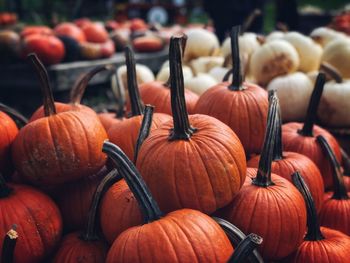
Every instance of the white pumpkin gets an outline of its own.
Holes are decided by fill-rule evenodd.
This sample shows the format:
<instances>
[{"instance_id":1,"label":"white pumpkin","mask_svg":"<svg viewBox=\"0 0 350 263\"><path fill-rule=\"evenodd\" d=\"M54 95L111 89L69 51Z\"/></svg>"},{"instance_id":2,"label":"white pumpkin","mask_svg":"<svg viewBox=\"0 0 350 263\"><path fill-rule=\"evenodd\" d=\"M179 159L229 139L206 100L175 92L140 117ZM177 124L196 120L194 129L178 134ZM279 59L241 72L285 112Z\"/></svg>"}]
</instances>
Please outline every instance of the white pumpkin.
<instances>
[{"instance_id":1,"label":"white pumpkin","mask_svg":"<svg viewBox=\"0 0 350 263\"><path fill-rule=\"evenodd\" d=\"M218 81L214 79L211 75L203 73L199 73L198 75L193 77L193 78L186 79L184 82L185 88L190 90L199 95L203 94L206 90L214 86L218 83Z\"/></svg>"},{"instance_id":2,"label":"white pumpkin","mask_svg":"<svg viewBox=\"0 0 350 263\"><path fill-rule=\"evenodd\" d=\"M298 69L299 65L299 56L295 48L291 44L284 40L273 40L275 41L268 42L263 45L253 53L251 57L249 66L250 72L254 78L261 86L265 86L274 78L278 76L283 75L294 72Z\"/></svg>"},{"instance_id":3,"label":"white pumpkin","mask_svg":"<svg viewBox=\"0 0 350 263\"><path fill-rule=\"evenodd\" d=\"M342 33L336 31L332 29L325 27L321 27L314 29L310 34L310 36L312 39L323 47L327 46L326 45L334 40L343 39L347 37Z\"/></svg>"},{"instance_id":4,"label":"white pumpkin","mask_svg":"<svg viewBox=\"0 0 350 263\"><path fill-rule=\"evenodd\" d=\"M164 66L166 67L161 68L156 77L157 82L158 81L161 81L166 82L168 80L170 72L170 70L168 66ZM188 79L193 77L193 74L191 68L187 66L183 65L182 67L183 71L184 80Z\"/></svg>"},{"instance_id":5,"label":"white pumpkin","mask_svg":"<svg viewBox=\"0 0 350 263\"><path fill-rule=\"evenodd\" d=\"M219 41L215 34L209 31L202 28L193 28L185 31L185 33L187 36L187 42L184 54L184 61L187 62L191 60L199 57L216 55L220 49Z\"/></svg>"},{"instance_id":6,"label":"white pumpkin","mask_svg":"<svg viewBox=\"0 0 350 263\"><path fill-rule=\"evenodd\" d=\"M209 76L210 74L218 83L223 81L224 76L226 75L229 70L228 68L224 67L216 67L212 68L209 72ZM232 80L232 77L231 78Z\"/></svg>"},{"instance_id":7,"label":"white pumpkin","mask_svg":"<svg viewBox=\"0 0 350 263\"><path fill-rule=\"evenodd\" d=\"M326 62L337 69L340 73L343 78L350 78L350 39L339 39L333 41L325 47L321 60L322 62Z\"/></svg>"},{"instance_id":8,"label":"white pumpkin","mask_svg":"<svg viewBox=\"0 0 350 263\"><path fill-rule=\"evenodd\" d=\"M136 64L136 70L137 82L139 85L146 82L150 82L155 80L155 77L153 73L147 66L140 64ZM127 72L126 65L122 65L124 66L120 66L117 70L117 76L119 85L126 90L127 90Z\"/></svg>"},{"instance_id":9,"label":"white pumpkin","mask_svg":"<svg viewBox=\"0 0 350 263\"><path fill-rule=\"evenodd\" d=\"M321 46L313 41L312 39L297 32L289 32L285 34L284 39L294 46L297 51L299 55L300 62L298 70L304 72L308 72L317 70L319 68L322 54L323 50Z\"/></svg>"},{"instance_id":10,"label":"white pumpkin","mask_svg":"<svg viewBox=\"0 0 350 263\"><path fill-rule=\"evenodd\" d=\"M214 56L212 57L202 57L192 60L189 64L195 74L201 73L205 73L209 72L212 68L223 65L224 61L224 57Z\"/></svg>"},{"instance_id":11,"label":"white pumpkin","mask_svg":"<svg viewBox=\"0 0 350 263\"><path fill-rule=\"evenodd\" d=\"M269 42L277 39L281 39L285 36L285 32L279 31L274 31L272 32L266 36L266 39L265 37L266 42Z\"/></svg>"},{"instance_id":12,"label":"white pumpkin","mask_svg":"<svg viewBox=\"0 0 350 263\"><path fill-rule=\"evenodd\" d=\"M267 88L269 90L276 90L280 103L282 118L284 122L303 121L305 117L310 98L313 88L313 84L306 74L300 72L296 72L284 76L280 76L273 79L269 84Z\"/></svg>"}]
</instances>

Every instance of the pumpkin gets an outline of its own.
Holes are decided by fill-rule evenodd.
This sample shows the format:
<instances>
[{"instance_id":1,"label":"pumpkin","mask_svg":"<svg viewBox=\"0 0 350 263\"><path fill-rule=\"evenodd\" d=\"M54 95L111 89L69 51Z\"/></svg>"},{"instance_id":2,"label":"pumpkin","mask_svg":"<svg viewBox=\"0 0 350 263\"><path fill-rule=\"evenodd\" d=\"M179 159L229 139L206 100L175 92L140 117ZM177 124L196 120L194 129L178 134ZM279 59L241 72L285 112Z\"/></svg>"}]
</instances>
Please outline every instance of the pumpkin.
<instances>
[{"instance_id":1,"label":"pumpkin","mask_svg":"<svg viewBox=\"0 0 350 263\"><path fill-rule=\"evenodd\" d=\"M219 82L210 75L205 73L200 73L198 74L192 78L191 78L184 80L185 89L185 93L187 89L188 90L200 96L201 95L207 90L212 87L219 83ZM186 98L188 98L187 94L186 93ZM190 108L189 111L190 113Z\"/></svg>"},{"instance_id":2,"label":"pumpkin","mask_svg":"<svg viewBox=\"0 0 350 263\"><path fill-rule=\"evenodd\" d=\"M105 43L109 38L108 33L104 27L103 24L98 23L94 23L90 22L92 23L87 23L86 25L82 27L82 29L88 42L97 43Z\"/></svg>"},{"instance_id":3,"label":"pumpkin","mask_svg":"<svg viewBox=\"0 0 350 263\"><path fill-rule=\"evenodd\" d=\"M189 64L195 74L197 75L200 73L205 73L209 72L212 68L219 66L221 66L224 62L224 58L220 56L211 56L207 57L200 57L196 59L191 60Z\"/></svg>"},{"instance_id":4,"label":"pumpkin","mask_svg":"<svg viewBox=\"0 0 350 263\"><path fill-rule=\"evenodd\" d=\"M307 219L307 232L302 243L294 253L288 258L288 262L295 263L302 263L306 262L311 263L319 263L348 262L348 256L347 252L350 248L350 238L346 235L333 229L325 227L320 227L316 209L311 195L307 185L303 180L301 175L299 173L295 173L292 177L295 185L303 195L306 204L308 221Z\"/></svg>"},{"instance_id":5,"label":"pumpkin","mask_svg":"<svg viewBox=\"0 0 350 263\"><path fill-rule=\"evenodd\" d=\"M165 66L161 68L156 77L156 79L157 81L166 82L169 80L170 71L169 66ZM191 68L185 65L184 64L182 68L184 77L185 80L193 77L194 76L192 71Z\"/></svg>"},{"instance_id":6,"label":"pumpkin","mask_svg":"<svg viewBox=\"0 0 350 263\"><path fill-rule=\"evenodd\" d=\"M264 131L266 127L266 118L268 107L268 97L267 92L258 86L247 82L243 82L241 74L238 43L239 27L233 27L231 35L232 40L233 70L233 79L231 83L225 81L207 90L199 99L194 112L201 114L205 114L214 117L228 125L237 135L243 145L245 150L248 154L255 153L259 153L264 139Z\"/></svg>"},{"instance_id":7,"label":"pumpkin","mask_svg":"<svg viewBox=\"0 0 350 263\"><path fill-rule=\"evenodd\" d=\"M30 123L21 129L14 142L12 148L12 156L16 169L24 179L35 185L55 185L76 180L83 177L91 175L98 172L102 168L106 161L106 156L100 151L103 141L107 139L107 135L102 125L99 121L96 115L88 114L84 111L68 111L60 113L56 113L56 109L53 98L46 69L35 55L30 55L29 58L37 70L37 73L42 83L41 87L43 95L45 117L36 120Z\"/></svg>"},{"instance_id":8,"label":"pumpkin","mask_svg":"<svg viewBox=\"0 0 350 263\"><path fill-rule=\"evenodd\" d=\"M322 148L326 157L332 168L333 184L333 191L325 194L323 206L320 212L320 221L321 225L340 231L348 235L350 234L350 224L348 220L348 215L350 212L350 202L349 195L344 184L343 178L343 174L341 170L341 167L330 145L325 138L321 135L317 136L317 141Z\"/></svg>"},{"instance_id":9,"label":"pumpkin","mask_svg":"<svg viewBox=\"0 0 350 263\"><path fill-rule=\"evenodd\" d=\"M344 183L347 190L348 191L350 191L350 159L347 153L342 149L341 150L342 159L343 169L343 176L344 174L343 179Z\"/></svg>"},{"instance_id":10,"label":"pumpkin","mask_svg":"<svg viewBox=\"0 0 350 263\"><path fill-rule=\"evenodd\" d=\"M293 121L304 121L305 115L310 98L313 88L313 84L309 78L303 73L299 72L295 72L287 75L275 77L267 86L267 90L276 90L281 105L282 117L284 122ZM297 105L297 107L294 106Z\"/></svg>"},{"instance_id":11,"label":"pumpkin","mask_svg":"<svg viewBox=\"0 0 350 263\"><path fill-rule=\"evenodd\" d=\"M62 220L58 209L52 200L47 196L31 187L18 184L6 184L2 176L0 179L0 212L2 216L0 224L0 246L2 246L4 238L8 230L14 223L18 226L17 230L18 234L21 238L18 239L14 253L14 262L44 262L54 249L60 240L62 231Z\"/></svg>"},{"instance_id":12,"label":"pumpkin","mask_svg":"<svg viewBox=\"0 0 350 263\"><path fill-rule=\"evenodd\" d=\"M189 209L182 209L163 215L151 193L134 165L121 150L121 149L112 143L106 142L104 145L103 150L113 161L134 195L137 201L144 218L144 225L133 227L120 234L113 243L108 253L106 262L134 262L132 263L142 262L146 263L151 262L226 262L233 251L232 245L219 225L210 217L198 211ZM142 247L140 245L141 240L147 240ZM133 253L124 253L124 251L133 251Z\"/></svg>"},{"instance_id":13,"label":"pumpkin","mask_svg":"<svg viewBox=\"0 0 350 263\"><path fill-rule=\"evenodd\" d=\"M284 37L286 32L280 31L273 31L267 35L265 40L267 41L265 42L270 42L275 40L277 39L282 40Z\"/></svg>"},{"instance_id":14,"label":"pumpkin","mask_svg":"<svg viewBox=\"0 0 350 263\"><path fill-rule=\"evenodd\" d=\"M315 28L310 34L310 36L315 42L319 44L323 47L326 47L329 43L333 41L333 40L344 39L346 38L346 35L340 32L338 32L330 28L326 27L318 27L320 28Z\"/></svg>"},{"instance_id":15,"label":"pumpkin","mask_svg":"<svg viewBox=\"0 0 350 263\"><path fill-rule=\"evenodd\" d=\"M310 189L312 196L315 201L315 206L318 212L319 212L322 206L323 201L324 185L322 177L320 171L316 165L307 157L301 154L296 153L292 152L283 152L282 145L283 145L282 138L281 120L279 115L278 121L276 126L277 132L276 136L271 140L275 139L275 146L274 151L272 156L271 171L273 173L279 175L284 178L291 182L292 178L291 176L295 171L299 171L308 185ZM258 168L261 156L257 155L259 156L255 156L248 161L247 166L253 168Z\"/></svg>"},{"instance_id":16,"label":"pumpkin","mask_svg":"<svg viewBox=\"0 0 350 263\"><path fill-rule=\"evenodd\" d=\"M144 36L138 37L133 40L132 43L133 49L137 52L155 52L163 50L165 43L161 38L154 35L146 35Z\"/></svg>"},{"instance_id":17,"label":"pumpkin","mask_svg":"<svg viewBox=\"0 0 350 263\"><path fill-rule=\"evenodd\" d=\"M28 26L24 27L20 34L21 37L24 38L28 36L36 34L39 35L53 35L53 33L52 29L47 26Z\"/></svg>"},{"instance_id":18,"label":"pumpkin","mask_svg":"<svg viewBox=\"0 0 350 263\"><path fill-rule=\"evenodd\" d=\"M287 74L295 72L299 67L300 61L298 54L294 47L291 44L284 40L273 40L275 41L268 42L264 44L252 54L249 65L250 71L253 76L256 80L259 85L265 86L274 78L278 76Z\"/></svg>"},{"instance_id":19,"label":"pumpkin","mask_svg":"<svg viewBox=\"0 0 350 263\"><path fill-rule=\"evenodd\" d=\"M287 180L278 175L271 173L271 163L274 146L274 138L276 134L277 109L278 99L274 96L270 100L270 105L264 145L259 163L259 169L247 168L247 178L242 188L234 198L232 202L220 211L220 215L246 233L255 233L262 237L264 241L259 250L265 260L269 261L282 259L293 252L301 243L306 229L306 211L303 198L296 188Z\"/></svg>"},{"instance_id":20,"label":"pumpkin","mask_svg":"<svg viewBox=\"0 0 350 263\"><path fill-rule=\"evenodd\" d=\"M283 39L292 44L297 51L299 56L300 62L298 70L306 73L311 71L318 70L320 63L323 50L321 46L315 43L312 39L297 32L289 32L284 35Z\"/></svg>"},{"instance_id":21,"label":"pumpkin","mask_svg":"<svg viewBox=\"0 0 350 263\"><path fill-rule=\"evenodd\" d=\"M55 256L53 261L58 263L62 262L71 263L79 262L96 263L104 263L107 253L108 248L106 243L98 236L98 209L102 198L109 185L118 180L119 175L116 169L114 169L103 179L96 189L90 206L87 224L83 232L74 232L65 236Z\"/></svg>"},{"instance_id":22,"label":"pumpkin","mask_svg":"<svg viewBox=\"0 0 350 263\"><path fill-rule=\"evenodd\" d=\"M338 70L343 78L350 78L350 74L348 70L350 66L350 39L338 39L340 40L335 40L328 44L324 49L324 50L321 61L326 62L330 64Z\"/></svg>"},{"instance_id":23,"label":"pumpkin","mask_svg":"<svg viewBox=\"0 0 350 263\"><path fill-rule=\"evenodd\" d=\"M2 245L2 252L0 262L13 263L14 261L14 252L18 237L18 234L16 230L15 230L17 226L15 225L7 232Z\"/></svg>"},{"instance_id":24,"label":"pumpkin","mask_svg":"<svg viewBox=\"0 0 350 263\"><path fill-rule=\"evenodd\" d=\"M183 37L172 37L169 51L171 75L170 87L173 121L168 121L156 130L152 131L150 135L144 142L140 150L137 163L139 169L161 208L165 211L171 211L181 208L189 208L196 209L209 214L229 203L240 188L244 180L246 166L244 150L238 138L229 127L214 118L204 115L192 115L188 116L185 102L183 77L181 67L181 48Z\"/></svg>"},{"instance_id":25,"label":"pumpkin","mask_svg":"<svg viewBox=\"0 0 350 263\"><path fill-rule=\"evenodd\" d=\"M249 257L253 250L263 242L263 239L259 236L255 234L250 234L247 236L238 244L229 260L227 261L228 263L245 262L245 260Z\"/></svg>"},{"instance_id":26,"label":"pumpkin","mask_svg":"<svg viewBox=\"0 0 350 263\"><path fill-rule=\"evenodd\" d=\"M120 146L131 160L134 156L134 151L138 134L139 129L142 121L144 108L143 103L140 97L139 91L136 80L136 72L134 56L129 46L125 50L126 64L128 69L127 72L128 86L127 84L128 89L131 111L131 116L127 119L121 122L113 124L108 131L108 136L111 142L112 142ZM160 126L164 122L168 121L171 117L169 115L161 113L156 113L153 117L152 130Z\"/></svg>"},{"instance_id":27,"label":"pumpkin","mask_svg":"<svg viewBox=\"0 0 350 263\"><path fill-rule=\"evenodd\" d=\"M225 76L229 71L229 69L225 67L216 67L212 68L209 72L209 73L218 83L222 81ZM232 77L231 80L232 82ZM186 79L185 80L186 82Z\"/></svg>"},{"instance_id":28,"label":"pumpkin","mask_svg":"<svg viewBox=\"0 0 350 263\"><path fill-rule=\"evenodd\" d=\"M62 23L56 26L54 29L55 34L59 36L66 36L70 37L74 39L79 43L87 41L86 40L86 38L84 32L77 26L73 23L65 22L66 23Z\"/></svg>"},{"instance_id":29,"label":"pumpkin","mask_svg":"<svg viewBox=\"0 0 350 263\"><path fill-rule=\"evenodd\" d=\"M11 30L1 30L0 33L0 48L1 64L5 64L9 62L13 63L14 62L20 57L21 41L19 34Z\"/></svg>"},{"instance_id":30,"label":"pumpkin","mask_svg":"<svg viewBox=\"0 0 350 263\"><path fill-rule=\"evenodd\" d=\"M304 123L291 122L283 125L282 128L282 133L283 147L284 151L295 152L302 154L310 158L317 166L321 172L324 182L325 188L328 189L332 186L332 174L331 167L327 161L326 157L323 153L321 148L316 141L316 137L319 135L323 135L330 144L336 155L339 161L341 158L340 147L334 137L326 130L314 124L317 112L318 105L321 97L325 81L325 76L323 73L319 73L315 85L315 87L311 96Z\"/></svg>"}]
</instances>

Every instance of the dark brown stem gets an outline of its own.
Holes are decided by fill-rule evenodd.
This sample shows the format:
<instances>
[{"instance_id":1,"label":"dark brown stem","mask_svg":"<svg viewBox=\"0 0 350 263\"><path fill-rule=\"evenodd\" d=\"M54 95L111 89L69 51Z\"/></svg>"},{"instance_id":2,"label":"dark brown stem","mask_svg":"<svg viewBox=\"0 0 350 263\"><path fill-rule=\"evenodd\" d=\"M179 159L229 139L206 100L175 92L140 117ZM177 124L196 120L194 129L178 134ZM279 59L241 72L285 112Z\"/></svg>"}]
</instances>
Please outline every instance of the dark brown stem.
<instances>
[{"instance_id":1,"label":"dark brown stem","mask_svg":"<svg viewBox=\"0 0 350 263\"><path fill-rule=\"evenodd\" d=\"M32 53L27 56L27 57L35 69L37 75L40 81L40 85L43 97L43 103L45 116L51 116L56 114L56 110L53 97L52 91L49 80L49 77L45 67L36 55L36 54Z\"/></svg>"},{"instance_id":2,"label":"dark brown stem","mask_svg":"<svg viewBox=\"0 0 350 263\"><path fill-rule=\"evenodd\" d=\"M334 190L333 194L332 199L341 200L345 200L349 199L344 182L341 167L332 149L326 139L321 135L317 136L317 141L321 147L324 153L327 157L330 162L333 172L332 174L333 178L333 184Z\"/></svg>"},{"instance_id":3,"label":"dark brown stem","mask_svg":"<svg viewBox=\"0 0 350 263\"><path fill-rule=\"evenodd\" d=\"M342 162L344 171L344 175L349 176L350 174L350 159L348 155L345 150L341 148Z\"/></svg>"},{"instance_id":4,"label":"dark brown stem","mask_svg":"<svg viewBox=\"0 0 350 263\"><path fill-rule=\"evenodd\" d=\"M71 90L70 97L70 103L75 105L79 105L85 92L87 86L90 80L98 73L102 71L109 70L112 68L110 66L102 65L104 66L100 66L96 67L88 72L81 78L76 82Z\"/></svg>"},{"instance_id":5,"label":"dark brown stem","mask_svg":"<svg viewBox=\"0 0 350 263\"><path fill-rule=\"evenodd\" d=\"M282 160L283 158L283 153L282 134L282 123L281 110L278 103L278 107L277 111L278 111L276 126L276 133L275 144L273 153L273 157L272 161ZM273 97L273 96L277 96L276 94L276 90L270 90L269 93L269 99Z\"/></svg>"},{"instance_id":6,"label":"dark brown stem","mask_svg":"<svg viewBox=\"0 0 350 263\"><path fill-rule=\"evenodd\" d=\"M245 261L252 253L255 248L260 245L263 241L262 237L259 236L255 234L250 234L244 238L238 245L235 249L233 254L229 260L228 259L228 263L240 263Z\"/></svg>"},{"instance_id":7,"label":"dark brown stem","mask_svg":"<svg viewBox=\"0 0 350 263\"><path fill-rule=\"evenodd\" d=\"M232 246L236 248L239 244L241 242L246 238L246 235L238 228L229 222L223 219L216 217L212 217L221 227L224 231L228 237L232 245ZM256 249L251 253L249 253L248 257L250 263L264 263L263 259L257 250Z\"/></svg>"},{"instance_id":8,"label":"dark brown stem","mask_svg":"<svg viewBox=\"0 0 350 263\"><path fill-rule=\"evenodd\" d=\"M271 179L271 166L272 158L274 150L276 133L277 133L276 125L278 120L278 113L279 105L277 96L274 93L269 100L269 109L268 113L267 124L262 152L260 156L259 165L257 175L252 181L253 184L259 186L263 187L267 187L274 184Z\"/></svg>"},{"instance_id":9,"label":"dark brown stem","mask_svg":"<svg viewBox=\"0 0 350 263\"><path fill-rule=\"evenodd\" d=\"M313 198L307 185L303 178L300 174L299 172L294 172L296 173L292 174L292 179L293 183L299 191L302 194L306 204L307 212L307 233L304 239L304 240L313 241L318 241L324 239L324 237L321 232L318 217Z\"/></svg>"},{"instance_id":10,"label":"dark brown stem","mask_svg":"<svg viewBox=\"0 0 350 263\"><path fill-rule=\"evenodd\" d=\"M144 110L144 106L142 101L140 97L137 81L136 74L136 66L133 52L129 46L128 45L125 49L125 55L127 71L127 82L130 101L131 107L131 115L134 116L142 115Z\"/></svg>"},{"instance_id":11,"label":"dark brown stem","mask_svg":"<svg viewBox=\"0 0 350 263\"><path fill-rule=\"evenodd\" d=\"M260 9L254 9L244 21L242 27L242 33L246 32L248 29L250 27L257 17L261 15L262 13Z\"/></svg>"},{"instance_id":12,"label":"dark brown stem","mask_svg":"<svg viewBox=\"0 0 350 263\"><path fill-rule=\"evenodd\" d=\"M2 103L0 103L0 111L1 111L11 116L17 122L20 124L20 128L21 127L25 126L28 122L28 119L25 117L20 113L16 110Z\"/></svg>"},{"instance_id":13,"label":"dark brown stem","mask_svg":"<svg viewBox=\"0 0 350 263\"><path fill-rule=\"evenodd\" d=\"M298 131L298 133L304 136L312 137L313 135L313 127L316 120L317 115L317 111L323 91L325 82L325 77L324 73L319 73L316 80L315 84L314 89L311 96L308 107L304 124L302 129Z\"/></svg>"},{"instance_id":14,"label":"dark brown stem","mask_svg":"<svg viewBox=\"0 0 350 263\"><path fill-rule=\"evenodd\" d=\"M148 136L149 136L152 124L153 115L154 109L154 107L150 105L147 105L146 104L144 113L143 118L139 132L136 144L134 155L134 163L136 164L139 151L143 143Z\"/></svg>"},{"instance_id":15,"label":"dark brown stem","mask_svg":"<svg viewBox=\"0 0 350 263\"><path fill-rule=\"evenodd\" d=\"M2 247L1 258L1 263L10 263L14 262L14 253L18 237L18 234L16 230L17 226L15 225L12 226L12 227L7 233L4 239Z\"/></svg>"},{"instance_id":16,"label":"dark brown stem","mask_svg":"<svg viewBox=\"0 0 350 263\"><path fill-rule=\"evenodd\" d=\"M105 193L110 187L110 186L121 179L121 177L118 172L117 169L113 169L112 171L107 174L99 184L97 187L93 197L89 212L88 217L87 225L85 230L80 237L82 240L87 241L94 241L99 239L98 230L98 209L103 196Z\"/></svg>"},{"instance_id":17,"label":"dark brown stem","mask_svg":"<svg viewBox=\"0 0 350 263\"><path fill-rule=\"evenodd\" d=\"M320 71L324 72L327 75L331 78L337 83L342 83L343 81L342 77L339 71L334 67L328 63L326 62L322 62L320 66Z\"/></svg>"},{"instance_id":18,"label":"dark brown stem","mask_svg":"<svg viewBox=\"0 0 350 263\"><path fill-rule=\"evenodd\" d=\"M243 89L242 83L243 81L241 63L240 58L239 45L239 41L238 41L240 33L240 26L234 26L231 31L231 36L230 34L231 42L231 52L233 68L233 74L232 83L227 87L232 91L238 91Z\"/></svg>"},{"instance_id":19,"label":"dark brown stem","mask_svg":"<svg viewBox=\"0 0 350 263\"><path fill-rule=\"evenodd\" d=\"M123 177L134 195L137 201L141 211L144 217L144 222L147 223L160 219L163 215L158 206L146 184L133 163L128 158L120 148L112 143L106 141L103 145L103 152L106 153L116 166L119 172Z\"/></svg>"},{"instance_id":20,"label":"dark brown stem","mask_svg":"<svg viewBox=\"0 0 350 263\"><path fill-rule=\"evenodd\" d=\"M184 82L182 68L182 47L184 44L183 36L173 36L170 41L169 53L170 71L170 76L171 82L170 86L171 94L171 104L174 126L174 127L169 136L169 140L188 140L191 136L196 130L195 128L192 128L189 122L188 114L185 101L184 88Z\"/></svg>"},{"instance_id":21,"label":"dark brown stem","mask_svg":"<svg viewBox=\"0 0 350 263\"><path fill-rule=\"evenodd\" d=\"M5 198L9 196L11 194L12 190L7 184L3 176L0 173L0 198Z\"/></svg>"}]
</instances>

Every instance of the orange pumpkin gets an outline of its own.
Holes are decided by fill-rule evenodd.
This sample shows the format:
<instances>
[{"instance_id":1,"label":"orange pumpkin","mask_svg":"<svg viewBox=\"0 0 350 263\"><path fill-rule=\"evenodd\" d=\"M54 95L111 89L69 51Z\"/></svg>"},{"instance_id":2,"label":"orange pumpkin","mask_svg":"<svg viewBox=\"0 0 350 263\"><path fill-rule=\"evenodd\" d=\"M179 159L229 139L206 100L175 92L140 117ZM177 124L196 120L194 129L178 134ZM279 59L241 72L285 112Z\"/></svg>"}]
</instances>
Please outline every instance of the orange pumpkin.
<instances>
[{"instance_id":1,"label":"orange pumpkin","mask_svg":"<svg viewBox=\"0 0 350 263\"><path fill-rule=\"evenodd\" d=\"M264 132L266 128L266 119L268 108L268 96L265 90L254 84L243 81L240 62L238 41L239 31L239 27L233 27L231 34L233 69L233 79L232 84L226 81L211 88L201 95L196 105L195 112L201 114L205 114L216 118L228 125L237 135L242 143L245 150L248 154L260 152L264 138Z\"/></svg>"}]
</instances>

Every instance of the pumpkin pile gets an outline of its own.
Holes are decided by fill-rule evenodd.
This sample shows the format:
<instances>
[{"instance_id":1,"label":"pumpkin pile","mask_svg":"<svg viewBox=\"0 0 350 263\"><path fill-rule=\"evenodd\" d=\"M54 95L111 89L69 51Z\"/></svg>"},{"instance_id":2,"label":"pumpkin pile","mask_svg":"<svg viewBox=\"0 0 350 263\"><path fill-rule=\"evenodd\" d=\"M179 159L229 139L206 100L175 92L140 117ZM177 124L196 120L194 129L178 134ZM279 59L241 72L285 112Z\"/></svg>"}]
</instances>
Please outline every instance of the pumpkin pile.
<instances>
[{"instance_id":1,"label":"pumpkin pile","mask_svg":"<svg viewBox=\"0 0 350 263\"><path fill-rule=\"evenodd\" d=\"M349 86L337 67L329 62L320 66L320 62L303 57L312 49L314 58L322 48L311 39L292 32L267 37L264 44L253 35L240 30L240 26L235 26L224 45L227 56L221 59L225 66L219 65L215 50L220 48L214 34L201 28L190 28L185 34L176 34L169 39L169 61L163 65L156 79L147 76L147 70L135 62L133 49L129 46L124 48L125 65L118 69L108 65L97 67L76 80L68 103L55 102L45 66L36 54L29 54L26 59L38 77L43 103L28 120L12 108L0 103L0 129L3 135L0 141L0 262L133 262L312 262L347 262L347 253L350 249L350 226L349 159L344 155L336 139L317 123L332 125L336 123L317 116L328 107L325 101L331 89L342 89L337 85ZM115 112L99 113L81 102L89 81L102 71L114 76L113 92L119 96ZM224 76L209 86L196 82L199 89L187 90L187 80L208 68L225 71ZM304 99L284 106L282 92L293 80L298 86L294 90ZM90 31L90 41L99 41L91 22L82 20L75 22L84 29L85 38ZM137 30L147 30L140 21L129 26ZM305 72L318 71L313 80L297 70ZM58 32L71 32L65 24ZM109 27L115 30L119 26L109 22ZM207 38L207 44L197 48L203 40ZM83 35L73 32L79 38L83 39ZM265 54L274 54L273 59Z\"/></svg>"}]
</instances>

